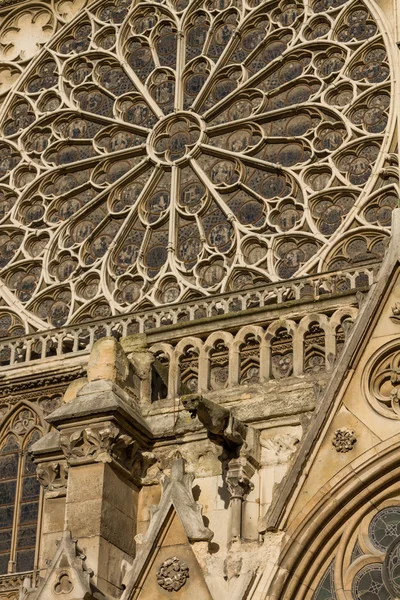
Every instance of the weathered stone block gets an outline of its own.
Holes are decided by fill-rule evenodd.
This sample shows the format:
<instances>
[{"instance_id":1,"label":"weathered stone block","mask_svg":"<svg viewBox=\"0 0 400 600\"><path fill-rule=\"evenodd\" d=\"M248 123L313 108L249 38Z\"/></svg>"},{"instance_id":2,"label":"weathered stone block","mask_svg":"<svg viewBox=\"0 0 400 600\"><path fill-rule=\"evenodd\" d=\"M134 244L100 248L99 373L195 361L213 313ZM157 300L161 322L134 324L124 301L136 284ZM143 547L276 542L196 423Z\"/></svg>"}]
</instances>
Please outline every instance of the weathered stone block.
<instances>
[{"instance_id":1,"label":"weathered stone block","mask_svg":"<svg viewBox=\"0 0 400 600\"><path fill-rule=\"evenodd\" d=\"M44 535L49 533L60 532L64 531L66 498L64 497L59 497L57 498L45 498L44 501L42 527L42 531Z\"/></svg>"},{"instance_id":2,"label":"weathered stone block","mask_svg":"<svg viewBox=\"0 0 400 600\"><path fill-rule=\"evenodd\" d=\"M97 341L92 348L88 364L87 371L88 381L91 382L97 380L109 380L114 382L122 387L126 387L130 374L130 364L122 347L113 337L104 337Z\"/></svg>"}]
</instances>

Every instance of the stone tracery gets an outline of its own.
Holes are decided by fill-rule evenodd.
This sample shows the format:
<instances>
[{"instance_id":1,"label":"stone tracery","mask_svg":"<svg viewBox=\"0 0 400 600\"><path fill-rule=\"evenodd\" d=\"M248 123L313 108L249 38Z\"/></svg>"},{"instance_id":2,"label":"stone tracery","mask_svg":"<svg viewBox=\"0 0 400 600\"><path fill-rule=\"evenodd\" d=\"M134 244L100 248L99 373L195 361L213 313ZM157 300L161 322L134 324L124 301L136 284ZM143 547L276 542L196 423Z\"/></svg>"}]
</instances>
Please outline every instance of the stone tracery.
<instances>
[{"instance_id":1,"label":"stone tracery","mask_svg":"<svg viewBox=\"0 0 400 600\"><path fill-rule=\"evenodd\" d=\"M353 552L347 551L342 565L339 559L333 560L323 575L312 596L312 600L320 600L328 598L337 598L336 587L333 574L335 569L342 570L339 577L344 583L344 597L354 600L388 600L397 596L398 588L398 554L400 526L398 498L386 502L384 507L379 510L375 510L373 515L369 514L359 523L355 533L351 538L353 545Z\"/></svg>"},{"instance_id":2,"label":"stone tracery","mask_svg":"<svg viewBox=\"0 0 400 600\"><path fill-rule=\"evenodd\" d=\"M6 302L16 303L32 328L55 327L148 306L167 304L195 296L248 287L304 274L382 258L391 212L395 204L395 169L382 158L389 148L391 130L389 60L376 20L365 3L358 1L315 2L307 10L302 3L263 3L251 1L135 3L119 0L94 4L61 30L31 64L5 102L0 124L2 133L0 198L1 279L7 285ZM43 21L44 15L37 21L47 33L53 20ZM13 74L4 71L5 87Z\"/></svg>"}]
</instances>

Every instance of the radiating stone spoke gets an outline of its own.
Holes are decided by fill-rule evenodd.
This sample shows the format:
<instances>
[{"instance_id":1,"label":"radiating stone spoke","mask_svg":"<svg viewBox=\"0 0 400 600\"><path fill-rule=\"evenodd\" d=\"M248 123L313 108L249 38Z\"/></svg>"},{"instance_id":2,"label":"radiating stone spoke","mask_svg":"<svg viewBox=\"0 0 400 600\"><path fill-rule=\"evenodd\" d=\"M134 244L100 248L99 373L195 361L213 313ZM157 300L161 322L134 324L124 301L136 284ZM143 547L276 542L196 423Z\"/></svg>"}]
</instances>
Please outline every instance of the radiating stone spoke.
<instances>
[{"instance_id":1,"label":"radiating stone spoke","mask_svg":"<svg viewBox=\"0 0 400 600\"><path fill-rule=\"evenodd\" d=\"M3 103L0 119L0 236L3 243L0 270L6 301L24 310L34 327L39 323L57 327L75 319L88 319L145 306L181 301L190 289L202 294L220 292L245 281L242 272L260 283L314 271L335 269L382 257L392 210L397 204L397 182L386 160L394 132L390 101L393 95L388 56L377 20L362 0L328 1L326 11L319 0L308 3L266 2L259 4L237 0L184 0L140 1L133 6L126 0L96 0L49 40L59 21L67 21L64 8L22 7L13 13L9 27L0 26L5 68L0 73L0 95L13 86ZM35 39L48 45L42 49L19 37L18 26L35 22ZM254 256L264 256L268 246L268 259L257 261ZM18 45L25 48L26 56L17 53ZM25 75L16 82L23 65Z\"/></svg>"}]
</instances>

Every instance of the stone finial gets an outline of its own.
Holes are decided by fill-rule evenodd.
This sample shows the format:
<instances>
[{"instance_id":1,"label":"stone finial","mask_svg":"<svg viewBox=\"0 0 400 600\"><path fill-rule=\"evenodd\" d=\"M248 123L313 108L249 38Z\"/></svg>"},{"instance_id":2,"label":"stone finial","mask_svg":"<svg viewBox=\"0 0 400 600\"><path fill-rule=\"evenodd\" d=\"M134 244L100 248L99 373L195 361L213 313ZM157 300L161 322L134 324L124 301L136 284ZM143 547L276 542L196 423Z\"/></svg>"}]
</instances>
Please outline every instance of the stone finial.
<instances>
[{"instance_id":1,"label":"stone finial","mask_svg":"<svg viewBox=\"0 0 400 600\"><path fill-rule=\"evenodd\" d=\"M159 505L153 511L153 517L168 503L173 504L190 541L204 541L212 539L213 535L211 530L205 527L201 516L202 506L193 499L192 486L194 478L194 473L186 472L186 463L181 454L177 452L172 460L170 477L164 476L162 483L162 498Z\"/></svg>"}]
</instances>

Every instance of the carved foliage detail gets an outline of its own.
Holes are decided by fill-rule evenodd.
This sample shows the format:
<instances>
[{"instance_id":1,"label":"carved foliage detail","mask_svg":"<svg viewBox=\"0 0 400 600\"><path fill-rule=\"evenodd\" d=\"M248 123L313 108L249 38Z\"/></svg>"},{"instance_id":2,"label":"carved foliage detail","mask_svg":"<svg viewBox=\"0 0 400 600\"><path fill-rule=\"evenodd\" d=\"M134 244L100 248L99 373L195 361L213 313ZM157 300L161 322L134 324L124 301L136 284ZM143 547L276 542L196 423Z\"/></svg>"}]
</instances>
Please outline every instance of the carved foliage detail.
<instances>
[{"instance_id":1,"label":"carved foliage detail","mask_svg":"<svg viewBox=\"0 0 400 600\"><path fill-rule=\"evenodd\" d=\"M78 429L67 435L61 436L60 441L61 448L69 464L79 464L93 461L106 463L114 460L127 468L131 468L137 452L137 443L128 435L121 433L120 429L111 423L104 423L100 426L96 426Z\"/></svg>"},{"instance_id":2,"label":"carved foliage detail","mask_svg":"<svg viewBox=\"0 0 400 600\"><path fill-rule=\"evenodd\" d=\"M227 486L231 497L231 499L236 498L243 500L253 490L254 484L250 481L255 472L254 466L244 457L242 456L237 459L230 459L226 479Z\"/></svg>"},{"instance_id":3,"label":"carved foliage detail","mask_svg":"<svg viewBox=\"0 0 400 600\"><path fill-rule=\"evenodd\" d=\"M266 450L264 459L267 464L280 464L287 463L292 455L296 451L300 438L300 433L279 433L273 437L265 439L261 435L260 442L261 446Z\"/></svg>"},{"instance_id":4,"label":"carved foliage detail","mask_svg":"<svg viewBox=\"0 0 400 600\"><path fill-rule=\"evenodd\" d=\"M60 461L56 462L51 462L39 463L37 467L37 478L40 484L44 487L45 491L54 492L65 493L67 484L68 472L68 467L66 461Z\"/></svg>"},{"instance_id":5,"label":"carved foliage detail","mask_svg":"<svg viewBox=\"0 0 400 600\"><path fill-rule=\"evenodd\" d=\"M180 560L176 557L172 557L172 558L165 560L161 565L157 573L157 582L159 586L168 591L171 592L177 591L183 587L189 577L189 568L186 563Z\"/></svg>"}]
</instances>

